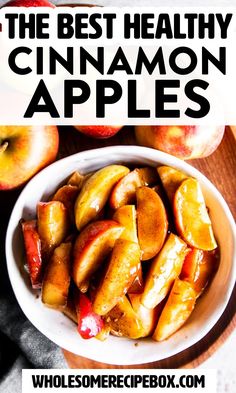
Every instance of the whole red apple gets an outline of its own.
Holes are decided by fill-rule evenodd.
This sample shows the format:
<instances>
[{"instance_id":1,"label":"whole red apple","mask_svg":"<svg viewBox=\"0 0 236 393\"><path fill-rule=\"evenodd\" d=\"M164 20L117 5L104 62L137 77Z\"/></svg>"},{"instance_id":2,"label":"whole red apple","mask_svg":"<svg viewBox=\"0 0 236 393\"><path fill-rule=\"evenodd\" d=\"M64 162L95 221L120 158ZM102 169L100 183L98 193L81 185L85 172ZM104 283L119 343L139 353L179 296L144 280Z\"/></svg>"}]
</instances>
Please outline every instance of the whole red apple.
<instances>
[{"instance_id":1,"label":"whole red apple","mask_svg":"<svg viewBox=\"0 0 236 393\"><path fill-rule=\"evenodd\" d=\"M98 139L102 139L111 137L117 133L123 126L119 125L120 126L101 126L97 125L93 126L89 125L91 126L75 126L76 129L82 133L88 136L90 136Z\"/></svg>"},{"instance_id":2,"label":"whole red apple","mask_svg":"<svg viewBox=\"0 0 236 393\"><path fill-rule=\"evenodd\" d=\"M55 160L58 151L59 139L58 131L56 126L0 126L0 190L7 190L15 188L23 184L36 173L41 169Z\"/></svg>"},{"instance_id":3,"label":"whole red apple","mask_svg":"<svg viewBox=\"0 0 236 393\"><path fill-rule=\"evenodd\" d=\"M10 7L8 6L15 7L48 7L55 8L55 5L46 0L12 0L3 5L5 6L3 7Z\"/></svg>"},{"instance_id":4,"label":"whole red apple","mask_svg":"<svg viewBox=\"0 0 236 393\"><path fill-rule=\"evenodd\" d=\"M208 156L214 152L223 138L225 126L205 126L201 125L199 126L136 126L135 131L137 142L141 145L154 148L165 152L185 160L204 157Z\"/></svg>"}]
</instances>

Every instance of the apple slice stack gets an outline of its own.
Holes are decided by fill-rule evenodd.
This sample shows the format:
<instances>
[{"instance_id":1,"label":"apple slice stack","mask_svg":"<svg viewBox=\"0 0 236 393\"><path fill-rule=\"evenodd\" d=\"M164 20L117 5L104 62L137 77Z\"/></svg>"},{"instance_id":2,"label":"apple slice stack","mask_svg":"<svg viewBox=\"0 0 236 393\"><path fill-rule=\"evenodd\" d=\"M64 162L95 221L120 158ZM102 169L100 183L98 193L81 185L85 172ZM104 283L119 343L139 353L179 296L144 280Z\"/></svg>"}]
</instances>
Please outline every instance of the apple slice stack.
<instances>
[{"instance_id":1,"label":"apple slice stack","mask_svg":"<svg viewBox=\"0 0 236 393\"><path fill-rule=\"evenodd\" d=\"M179 329L186 321L194 309L196 301L210 281L218 266L219 254L211 223L198 180L189 177L173 168L163 166L156 168L137 168L132 170L122 165L111 165L84 176L75 171L66 184L60 187L48 202L39 202L37 208L37 220L22 223L27 263L33 289L42 288L42 300L45 305L62 311L78 324L78 330L81 336L86 339L94 337L104 340L110 333L135 339L151 335L155 341L165 340Z\"/></svg>"}]
</instances>

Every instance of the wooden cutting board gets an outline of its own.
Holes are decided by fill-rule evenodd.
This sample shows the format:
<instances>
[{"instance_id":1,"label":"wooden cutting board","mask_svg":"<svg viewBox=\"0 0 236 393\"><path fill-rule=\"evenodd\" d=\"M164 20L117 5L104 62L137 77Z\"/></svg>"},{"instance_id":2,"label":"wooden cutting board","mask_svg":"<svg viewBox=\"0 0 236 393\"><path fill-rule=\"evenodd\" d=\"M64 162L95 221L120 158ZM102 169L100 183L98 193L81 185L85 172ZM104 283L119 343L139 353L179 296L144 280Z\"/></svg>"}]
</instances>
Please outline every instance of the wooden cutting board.
<instances>
[{"instance_id":1,"label":"wooden cutting board","mask_svg":"<svg viewBox=\"0 0 236 393\"><path fill-rule=\"evenodd\" d=\"M236 326L236 304L235 300L236 294L236 286L232 296L224 313L218 322L210 332L201 341L184 351L172 357L156 362L135 366L114 366L89 360L75 355L63 349L64 354L69 366L68 367L81 369L86 368L192 368L196 367L212 355L224 342ZM198 169L207 176L223 195L229 206L235 218L236 216L236 204L235 200L236 182L236 178L235 174L236 168L236 144L235 139L236 131L236 127L227 128L223 140L220 146L213 155L207 158L189 161L189 163ZM125 128L119 132L116 136L106 140L97 140L85 137L71 127L60 128L60 158L77 152L100 147L116 145L125 145L136 144L132 128Z\"/></svg>"}]
</instances>

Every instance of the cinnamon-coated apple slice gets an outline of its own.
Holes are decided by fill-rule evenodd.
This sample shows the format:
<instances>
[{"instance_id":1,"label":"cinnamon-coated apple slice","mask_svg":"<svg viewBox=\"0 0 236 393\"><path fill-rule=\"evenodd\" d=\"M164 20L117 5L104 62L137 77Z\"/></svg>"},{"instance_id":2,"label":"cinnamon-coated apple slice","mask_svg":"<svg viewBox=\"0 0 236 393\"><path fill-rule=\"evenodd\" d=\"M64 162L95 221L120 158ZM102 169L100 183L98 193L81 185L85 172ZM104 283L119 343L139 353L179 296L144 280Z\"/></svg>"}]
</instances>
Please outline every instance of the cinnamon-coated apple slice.
<instances>
[{"instance_id":1,"label":"cinnamon-coated apple slice","mask_svg":"<svg viewBox=\"0 0 236 393\"><path fill-rule=\"evenodd\" d=\"M126 205L117 209L113 215L113 219L119 223L125 228L120 237L122 239L138 243L137 233L136 214L136 210L134 205ZM143 283L143 277L142 273L141 262L137 268L137 274L128 290L128 293L142 293L144 288Z\"/></svg>"},{"instance_id":2,"label":"cinnamon-coated apple slice","mask_svg":"<svg viewBox=\"0 0 236 393\"><path fill-rule=\"evenodd\" d=\"M195 306L196 299L196 295L195 291L190 283L186 281L183 281L177 278L173 286L165 306L158 321L157 326L153 335L153 339L157 341L161 341L165 340L177 331L187 320L191 314Z\"/></svg>"},{"instance_id":3,"label":"cinnamon-coated apple slice","mask_svg":"<svg viewBox=\"0 0 236 393\"><path fill-rule=\"evenodd\" d=\"M128 290L128 294L139 294L143 292L144 288L144 284L142 268L141 262L140 262L137 268L137 274L134 279Z\"/></svg>"},{"instance_id":4,"label":"cinnamon-coated apple slice","mask_svg":"<svg viewBox=\"0 0 236 393\"><path fill-rule=\"evenodd\" d=\"M76 171L72 173L67 182L67 185L74 186L75 186L81 189L81 184L83 183L84 179L84 175L80 174L80 172L78 171Z\"/></svg>"},{"instance_id":5,"label":"cinnamon-coated apple slice","mask_svg":"<svg viewBox=\"0 0 236 393\"><path fill-rule=\"evenodd\" d=\"M99 170L92 175L85 183L76 201L75 206L75 218L77 229L80 230L87 224L91 221L94 220L97 215L102 209L106 203L109 197L111 191L114 185L123 177L130 171L127 167L120 165L110 165Z\"/></svg>"},{"instance_id":6,"label":"cinnamon-coated apple slice","mask_svg":"<svg viewBox=\"0 0 236 393\"><path fill-rule=\"evenodd\" d=\"M116 241L120 236L125 227L112 220L103 220L101 221L97 221L90 224L80 233L75 242L73 256L74 254L74 259L72 273L73 279L79 289L83 292L87 292L89 281L94 272L100 267L102 263L113 248Z\"/></svg>"},{"instance_id":7,"label":"cinnamon-coated apple slice","mask_svg":"<svg viewBox=\"0 0 236 393\"><path fill-rule=\"evenodd\" d=\"M158 181L158 177L155 169L150 167L143 168L138 168L129 173L119 181L113 189L110 198L110 205L112 209L117 209L125 205L130 204L135 202L137 188L142 186L146 186L154 184Z\"/></svg>"},{"instance_id":8,"label":"cinnamon-coated apple slice","mask_svg":"<svg viewBox=\"0 0 236 393\"><path fill-rule=\"evenodd\" d=\"M104 317L105 323L110 327L111 331L114 335L128 337L132 339L136 339L142 337L143 332L143 328L142 323L140 319L135 312L126 296L124 296L111 311Z\"/></svg>"},{"instance_id":9,"label":"cinnamon-coated apple slice","mask_svg":"<svg viewBox=\"0 0 236 393\"><path fill-rule=\"evenodd\" d=\"M175 222L178 233L190 246L208 251L215 249L217 245L214 235L212 225L207 210L204 199L199 182L196 179L190 178L185 180L184 180L178 188L175 194L173 208L174 206L174 212Z\"/></svg>"},{"instance_id":10,"label":"cinnamon-coated apple slice","mask_svg":"<svg viewBox=\"0 0 236 393\"><path fill-rule=\"evenodd\" d=\"M174 281L180 274L185 257L189 251L185 242L177 236L171 233L168 238L159 254L153 259L150 269L147 274L145 284L144 291L141 297L141 301L144 306L148 308L154 308L166 297L169 292Z\"/></svg>"},{"instance_id":11,"label":"cinnamon-coated apple slice","mask_svg":"<svg viewBox=\"0 0 236 393\"><path fill-rule=\"evenodd\" d=\"M69 225L70 225L69 220L68 213L63 203L56 201L51 201L49 202L39 202L37 206L38 228L39 235L42 242L42 248L43 254L47 259L54 249L56 247L62 242L68 233Z\"/></svg>"},{"instance_id":12,"label":"cinnamon-coated apple slice","mask_svg":"<svg viewBox=\"0 0 236 393\"><path fill-rule=\"evenodd\" d=\"M193 248L192 248L186 256L183 264L180 276L181 279L184 280L194 283L197 273L199 264L203 258L204 251L199 249Z\"/></svg>"},{"instance_id":13,"label":"cinnamon-coated apple slice","mask_svg":"<svg viewBox=\"0 0 236 393\"><path fill-rule=\"evenodd\" d=\"M193 248L188 254L185 259L180 276L181 279L190 282L195 290L199 297L209 282L216 271L218 267L219 263L219 256L218 249L211 251L205 251L198 249Z\"/></svg>"},{"instance_id":14,"label":"cinnamon-coated apple slice","mask_svg":"<svg viewBox=\"0 0 236 393\"><path fill-rule=\"evenodd\" d=\"M129 241L138 243L137 231L136 216L136 210L135 205L126 205L121 207L116 210L113 216L113 219L123 226L125 228L120 238Z\"/></svg>"},{"instance_id":15,"label":"cinnamon-coated apple slice","mask_svg":"<svg viewBox=\"0 0 236 393\"><path fill-rule=\"evenodd\" d=\"M89 173L85 175L82 175L80 172L76 171L72 173L72 174L69 178L67 182L67 185L74 186L78 187L79 192L83 186L88 179L94 173Z\"/></svg>"},{"instance_id":16,"label":"cinnamon-coated apple slice","mask_svg":"<svg viewBox=\"0 0 236 393\"><path fill-rule=\"evenodd\" d=\"M59 201L63 203L67 210L72 222L74 222L74 205L79 192L79 190L77 186L67 185L63 185L65 186L60 187L53 196L52 199L54 201Z\"/></svg>"},{"instance_id":17,"label":"cinnamon-coated apple slice","mask_svg":"<svg viewBox=\"0 0 236 393\"><path fill-rule=\"evenodd\" d=\"M103 321L103 325L101 330L100 331L100 332L94 337L100 341L105 341L108 337L110 333L111 329L110 326Z\"/></svg>"},{"instance_id":18,"label":"cinnamon-coated apple slice","mask_svg":"<svg viewBox=\"0 0 236 393\"><path fill-rule=\"evenodd\" d=\"M141 302L141 295L139 294L129 294L129 299L134 310L139 319L141 320L143 329L142 333L142 337L146 337L151 335L156 327L158 315L158 305L157 307L153 309L149 309L144 306Z\"/></svg>"},{"instance_id":19,"label":"cinnamon-coated apple slice","mask_svg":"<svg viewBox=\"0 0 236 393\"><path fill-rule=\"evenodd\" d=\"M71 243L61 243L54 251L52 256L47 265L43 281L42 290L42 302L48 306L58 309L59 308L66 306L68 296L70 281L71 254Z\"/></svg>"},{"instance_id":20,"label":"cinnamon-coated apple slice","mask_svg":"<svg viewBox=\"0 0 236 393\"><path fill-rule=\"evenodd\" d=\"M153 258L159 252L163 245L167 234L168 227L168 223L167 216L164 204L159 196L155 191L150 188L144 186L137 189L136 196L137 194L137 212L138 234L138 238L142 254L142 260L147 260Z\"/></svg>"},{"instance_id":21,"label":"cinnamon-coated apple slice","mask_svg":"<svg viewBox=\"0 0 236 393\"><path fill-rule=\"evenodd\" d=\"M93 310L100 315L105 315L118 303L127 292L129 287L134 279L134 278L137 273L137 269L140 262L140 249L139 244L122 239L118 239L115 243L106 273L97 291L93 304Z\"/></svg>"},{"instance_id":22,"label":"cinnamon-coated apple slice","mask_svg":"<svg viewBox=\"0 0 236 393\"><path fill-rule=\"evenodd\" d=\"M175 193L178 188L182 182L184 180L188 178L189 177L177 169L167 166L161 166L157 168L157 170L164 188L169 200L172 205L173 202Z\"/></svg>"},{"instance_id":23,"label":"cinnamon-coated apple slice","mask_svg":"<svg viewBox=\"0 0 236 393\"><path fill-rule=\"evenodd\" d=\"M88 296L82 293L78 292L75 297L75 304L78 320L78 330L82 338L87 339L94 337L101 332L104 324L101 316L97 315L92 309L92 303Z\"/></svg>"},{"instance_id":24,"label":"cinnamon-coated apple slice","mask_svg":"<svg viewBox=\"0 0 236 393\"><path fill-rule=\"evenodd\" d=\"M26 256L26 260L29 273L32 286L35 290L41 288L42 282L42 264L41 245L41 241L37 229L37 220L32 220L30 221L25 221L21 223L24 241L25 250Z\"/></svg>"}]
</instances>

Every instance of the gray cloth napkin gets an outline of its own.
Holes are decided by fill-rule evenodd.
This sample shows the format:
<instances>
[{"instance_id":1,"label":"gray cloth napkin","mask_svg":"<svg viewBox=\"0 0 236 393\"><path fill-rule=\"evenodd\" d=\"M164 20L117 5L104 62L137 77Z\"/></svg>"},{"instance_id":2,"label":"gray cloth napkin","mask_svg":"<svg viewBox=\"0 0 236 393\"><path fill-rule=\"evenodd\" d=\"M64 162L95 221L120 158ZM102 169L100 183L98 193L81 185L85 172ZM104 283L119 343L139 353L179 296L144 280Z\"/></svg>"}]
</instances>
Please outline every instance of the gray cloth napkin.
<instances>
[{"instance_id":1,"label":"gray cloth napkin","mask_svg":"<svg viewBox=\"0 0 236 393\"><path fill-rule=\"evenodd\" d=\"M24 368L63 368L67 367L64 357L60 348L50 341L33 326L26 318L17 303L9 287L9 291L2 295L0 299L0 338L1 342L0 347L0 392L4 393L12 392L21 393L21 370ZM8 280L7 274L1 274L1 279Z\"/></svg>"},{"instance_id":2,"label":"gray cloth napkin","mask_svg":"<svg viewBox=\"0 0 236 393\"><path fill-rule=\"evenodd\" d=\"M28 362L28 364L36 368L65 368L65 362L61 349L59 348L36 329L26 318L16 302L13 298L1 299L0 314L0 329L3 334L18 346L19 350Z\"/></svg>"}]
</instances>

